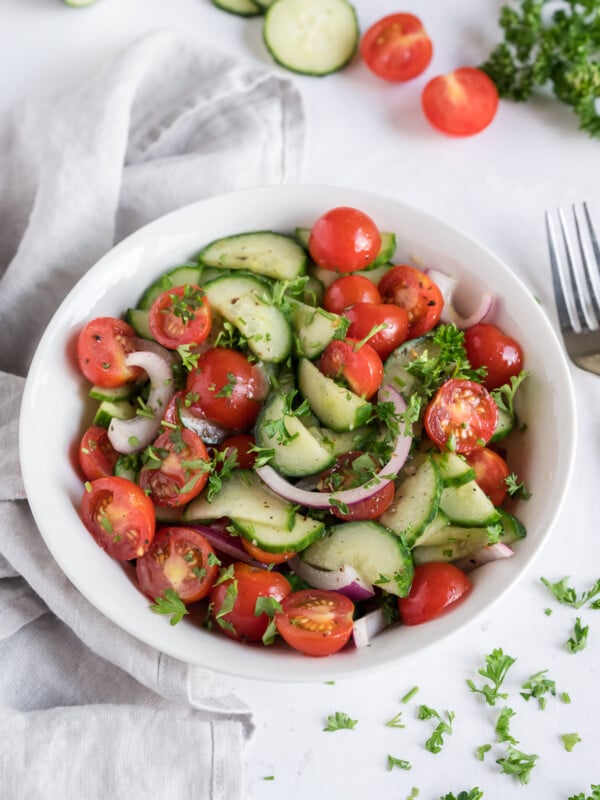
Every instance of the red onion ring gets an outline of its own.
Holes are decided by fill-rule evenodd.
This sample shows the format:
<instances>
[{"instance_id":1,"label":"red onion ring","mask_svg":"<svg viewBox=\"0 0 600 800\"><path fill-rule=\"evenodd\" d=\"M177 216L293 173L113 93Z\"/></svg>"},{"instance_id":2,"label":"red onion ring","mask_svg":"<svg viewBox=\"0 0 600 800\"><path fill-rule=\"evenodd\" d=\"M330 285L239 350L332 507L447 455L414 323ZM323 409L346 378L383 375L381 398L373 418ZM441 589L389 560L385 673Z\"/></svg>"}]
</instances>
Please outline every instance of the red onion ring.
<instances>
[{"instance_id":1,"label":"red onion ring","mask_svg":"<svg viewBox=\"0 0 600 800\"><path fill-rule=\"evenodd\" d=\"M240 537L232 535L222 528L197 524L185 523L185 527L192 529L196 531L206 538L215 550L232 558L236 561L241 561L250 565L264 569L268 565L258 561L250 556L243 547L240 541Z\"/></svg>"},{"instance_id":2,"label":"red onion ring","mask_svg":"<svg viewBox=\"0 0 600 800\"><path fill-rule=\"evenodd\" d=\"M453 304L453 297L457 282L454 278L436 269L429 268L424 271L436 284L440 290L444 299L444 307L440 318L442 322L447 324L452 323L461 330L466 329L482 321L489 313L492 307L493 302L493 298L491 294L487 293L482 294L477 308L468 316L464 317L457 312Z\"/></svg>"},{"instance_id":3,"label":"red onion ring","mask_svg":"<svg viewBox=\"0 0 600 800\"><path fill-rule=\"evenodd\" d=\"M377 608L354 621L353 626L352 637L355 647L359 649L369 646L373 637L385 629L388 625L382 610Z\"/></svg>"},{"instance_id":4,"label":"red onion ring","mask_svg":"<svg viewBox=\"0 0 600 800\"><path fill-rule=\"evenodd\" d=\"M380 475L393 477L382 477L375 480L371 480L359 487L332 492L309 491L290 483L268 464L255 469L256 473L267 486L282 498L309 508L328 509L343 504L350 506L370 498L393 480L404 464L411 448L412 438L401 432L397 438L391 458L381 469ZM393 385L389 384L379 389L378 402L393 402L397 416L407 410L405 401Z\"/></svg>"},{"instance_id":5,"label":"red onion ring","mask_svg":"<svg viewBox=\"0 0 600 800\"><path fill-rule=\"evenodd\" d=\"M345 565L335 571L324 570L313 566L305 562L298 555L287 562L294 573L300 578L310 584L313 588L327 590L336 591L346 596L354 602L359 602L375 595L373 588L367 584L355 569L349 565Z\"/></svg>"},{"instance_id":6,"label":"red onion ring","mask_svg":"<svg viewBox=\"0 0 600 800\"><path fill-rule=\"evenodd\" d=\"M505 559L514 555L513 549L505 543L500 542L494 544L485 546L470 556L463 557L452 562L458 568L467 573L487 563L501 559Z\"/></svg>"}]
</instances>

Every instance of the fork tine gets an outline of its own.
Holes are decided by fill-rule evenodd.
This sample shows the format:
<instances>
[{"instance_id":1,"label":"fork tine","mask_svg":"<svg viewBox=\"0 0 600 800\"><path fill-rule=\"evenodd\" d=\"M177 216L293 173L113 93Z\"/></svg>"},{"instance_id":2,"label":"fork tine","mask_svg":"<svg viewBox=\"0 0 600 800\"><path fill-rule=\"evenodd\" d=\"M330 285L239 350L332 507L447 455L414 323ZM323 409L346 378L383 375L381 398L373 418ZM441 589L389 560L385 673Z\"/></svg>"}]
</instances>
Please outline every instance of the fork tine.
<instances>
[{"instance_id":1,"label":"fork tine","mask_svg":"<svg viewBox=\"0 0 600 800\"><path fill-rule=\"evenodd\" d=\"M585 300L585 292L581 280L580 272L576 265L575 254L564 213L562 209L558 209L558 214L565 251L571 287L577 314L577 318L579 325L579 331L585 324L589 327L593 327L595 323L591 318ZM577 218L574 212L576 226L577 224Z\"/></svg>"},{"instance_id":2,"label":"fork tine","mask_svg":"<svg viewBox=\"0 0 600 800\"><path fill-rule=\"evenodd\" d=\"M593 270L592 264L592 260L587 250L582 249L582 260L584 267L584 272L590 296L595 310L597 321L600 325L600 248L596 232L593 225L587 202L583 202L583 209L587 228L597 270ZM582 237L580 240L580 248L584 243Z\"/></svg>"},{"instance_id":3,"label":"fork tine","mask_svg":"<svg viewBox=\"0 0 600 800\"><path fill-rule=\"evenodd\" d=\"M563 276L559 264L559 251L553 223L549 212L545 213L546 228L549 248L552 278L555 299L559 321L562 330L570 330L574 328L578 332L580 328L575 310L572 304L570 293L565 289Z\"/></svg>"}]
</instances>

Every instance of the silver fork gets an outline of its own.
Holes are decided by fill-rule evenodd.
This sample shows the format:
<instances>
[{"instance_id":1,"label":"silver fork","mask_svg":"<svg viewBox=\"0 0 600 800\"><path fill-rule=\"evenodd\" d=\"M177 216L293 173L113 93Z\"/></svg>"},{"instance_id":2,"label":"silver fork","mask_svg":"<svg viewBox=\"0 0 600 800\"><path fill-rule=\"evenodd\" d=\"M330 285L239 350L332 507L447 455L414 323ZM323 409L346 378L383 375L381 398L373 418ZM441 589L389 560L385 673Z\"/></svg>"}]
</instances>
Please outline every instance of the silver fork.
<instances>
[{"instance_id":1,"label":"silver fork","mask_svg":"<svg viewBox=\"0 0 600 800\"><path fill-rule=\"evenodd\" d=\"M558 225L561 235L559 240L556 234L554 222L549 212L545 214L555 301L563 339L568 355L575 364L585 370L600 375L600 248L587 203L583 202L581 211L573 204L573 225L577 246L575 248L563 208L557 209Z\"/></svg>"}]
</instances>

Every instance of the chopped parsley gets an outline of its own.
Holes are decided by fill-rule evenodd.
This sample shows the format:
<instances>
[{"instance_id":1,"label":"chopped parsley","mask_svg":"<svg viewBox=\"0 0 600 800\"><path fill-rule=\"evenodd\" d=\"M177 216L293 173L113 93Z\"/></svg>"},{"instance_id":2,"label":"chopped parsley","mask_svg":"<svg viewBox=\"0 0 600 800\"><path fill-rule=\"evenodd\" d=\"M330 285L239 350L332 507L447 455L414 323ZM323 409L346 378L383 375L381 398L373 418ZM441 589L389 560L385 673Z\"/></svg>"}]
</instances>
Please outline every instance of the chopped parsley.
<instances>
[{"instance_id":1,"label":"chopped parsley","mask_svg":"<svg viewBox=\"0 0 600 800\"><path fill-rule=\"evenodd\" d=\"M526 701L533 697L537 700L540 708L545 709L547 699L546 695L556 696L556 686L555 681L551 680L546 677L548 670L546 669L532 675L522 686L523 691L521 695Z\"/></svg>"},{"instance_id":2,"label":"chopped parsley","mask_svg":"<svg viewBox=\"0 0 600 800\"><path fill-rule=\"evenodd\" d=\"M578 595L576 590L568 584L569 577L567 576L554 583L543 577L540 578L541 582L550 590L556 600L560 603L578 609L589 603L600 594L600 578L588 589ZM591 608L600 608L600 601L589 604Z\"/></svg>"},{"instance_id":3,"label":"chopped parsley","mask_svg":"<svg viewBox=\"0 0 600 800\"><path fill-rule=\"evenodd\" d=\"M327 725L323 730L327 732L331 732L343 729L354 729L358 723L358 721L350 718L345 712L337 711L327 717Z\"/></svg>"},{"instance_id":4,"label":"chopped parsley","mask_svg":"<svg viewBox=\"0 0 600 800\"><path fill-rule=\"evenodd\" d=\"M561 735L562 742L565 748L568 752L571 752L576 744L582 741L580 736L576 733L567 733Z\"/></svg>"},{"instance_id":5,"label":"chopped parsley","mask_svg":"<svg viewBox=\"0 0 600 800\"><path fill-rule=\"evenodd\" d=\"M587 639L589 631L589 626L583 626L580 617L577 617L574 626L573 631L566 643L567 651L573 654L581 651L585 649L587 645Z\"/></svg>"},{"instance_id":6,"label":"chopped parsley","mask_svg":"<svg viewBox=\"0 0 600 800\"><path fill-rule=\"evenodd\" d=\"M185 605L175 590L171 588L165 590L162 596L157 597L154 604L150 605L151 610L158 614L171 615L170 624L174 625L181 621L184 615L189 613Z\"/></svg>"},{"instance_id":7,"label":"chopped parsley","mask_svg":"<svg viewBox=\"0 0 600 800\"><path fill-rule=\"evenodd\" d=\"M499 691L509 669L515 663L516 659L504 653L501 648L497 648L490 654L485 656L486 665L478 670L478 674L492 682L485 685L478 689L472 680L467 679L467 684L472 691L483 695L487 704L493 706L498 699L507 697L508 695Z\"/></svg>"},{"instance_id":8,"label":"chopped parsley","mask_svg":"<svg viewBox=\"0 0 600 800\"><path fill-rule=\"evenodd\" d=\"M539 756L535 754L526 754L509 743L506 756L500 758L495 761L501 768L501 772L507 774L512 775L518 779L522 785L529 783L531 773Z\"/></svg>"},{"instance_id":9,"label":"chopped parsley","mask_svg":"<svg viewBox=\"0 0 600 800\"><path fill-rule=\"evenodd\" d=\"M445 711L446 719L445 721L441 714L437 711L425 705L421 705L418 710L418 719L422 720L437 719L438 723L431 735L425 743L425 748L430 752L435 754L440 752L444 743L443 735L452 734L452 725L455 715L453 711Z\"/></svg>"},{"instance_id":10,"label":"chopped parsley","mask_svg":"<svg viewBox=\"0 0 600 800\"><path fill-rule=\"evenodd\" d=\"M403 770L411 770L412 766L409 761L402 759L397 758L388 754L387 759L387 768L389 772L396 767Z\"/></svg>"},{"instance_id":11,"label":"chopped parsley","mask_svg":"<svg viewBox=\"0 0 600 800\"><path fill-rule=\"evenodd\" d=\"M483 796L483 792L477 787L475 787L470 790L463 790L458 793L458 796L451 792L447 794L440 797L440 800L480 800Z\"/></svg>"}]
</instances>

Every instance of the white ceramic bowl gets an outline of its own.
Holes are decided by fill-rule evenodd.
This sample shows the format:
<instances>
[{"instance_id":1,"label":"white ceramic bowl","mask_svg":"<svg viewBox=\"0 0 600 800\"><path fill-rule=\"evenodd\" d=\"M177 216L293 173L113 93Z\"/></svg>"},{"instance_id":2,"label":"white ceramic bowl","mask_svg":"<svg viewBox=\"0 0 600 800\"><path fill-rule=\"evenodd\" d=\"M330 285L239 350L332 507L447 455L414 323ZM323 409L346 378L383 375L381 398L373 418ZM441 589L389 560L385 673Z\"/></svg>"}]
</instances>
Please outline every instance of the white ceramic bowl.
<instances>
[{"instance_id":1,"label":"white ceramic bowl","mask_svg":"<svg viewBox=\"0 0 600 800\"><path fill-rule=\"evenodd\" d=\"M323 681L359 674L394 663L447 637L485 613L511 589L547 540L565 494L574 460L575 418L573 391L566 362L554 331L534 298L510 270L491 253L455 229L415 209L369 193L341 188L305 185L268 187L219 197L191 205L155 221L116 246L84 276L60 306L40 342L26 384L21 420L21 461L28 498L39 529L56 561L79 591L108 618L140 640L182 660L233 675L272 681ZM491 564L471 573L475 587L468 599L450 614L421 626L391 629L376 637L371 646L358 651L350 647L327 659L304 657L280 643L270 647L242 645L186 619L173 627L165 617L152 613L127 569L107 556L95 543L77 516L83 485L75 466L78 441L90 419L86 383L75 365L74 344L82 324L96 316L118 316L135 303L145 287L163 271L194 255L203 245L220 236L249 230L266 229L292 232L296 226L309 226L322 212L339 205L352 205L371 215L381 229L398 233L397 261L412 259L457 276L466 296L490 289L497 298L491 320L522 343L526 356L526 367L532 374L521 391L520 410L529 427L509 456L511 465L526 482L533 498L520 504L516 512L528 529L527 538L516 545L513 558ZM39 457L39 443L44 441L44 458Z\"/></svg>"}]
</instances>

